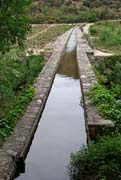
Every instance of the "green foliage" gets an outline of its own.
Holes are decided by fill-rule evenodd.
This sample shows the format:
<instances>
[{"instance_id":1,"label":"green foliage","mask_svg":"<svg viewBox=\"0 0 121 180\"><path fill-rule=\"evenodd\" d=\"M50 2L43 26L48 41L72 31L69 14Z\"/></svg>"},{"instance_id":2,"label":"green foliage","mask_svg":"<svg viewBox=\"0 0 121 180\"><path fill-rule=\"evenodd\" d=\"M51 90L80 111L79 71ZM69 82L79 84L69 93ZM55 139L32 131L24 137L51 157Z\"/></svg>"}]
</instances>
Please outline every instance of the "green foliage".
<instances>
[{"instance_id":1,"label":"green foliage","mask_svg":"<svg viewBox=\"0 0 121 180\"><path fill-rule=\"evenodd\" d=\"M91 102L97 109L101 116L105 118L113 121L115 126L113 129L109 129L105 128L99 132L100 137L97 137L97 142L94 144L90 144L87 148L83 148L78 152L76 154L72 154L69 169L70 178L73 180L111 180L121 180L121 158L119 154L121 154L121 96L121 56L113 56L111 57L106 57L101 59L99 63L95 65L95 70L98 82L90 91L89 95ZM97 41L101 47L107 47L109 48L114 47L119 49L119 53L121 48L120 39L120 22L108 22L110 23L104 22L106 23L98 23L90 28L90 32L95 38L97 35ZM101 136L102 134L108 135L107 137ZM108 136L111 135L111 137Z\"/></svg>"},{"instance_id":2,"label":"green foliage","mask_svg":"<svg viewBox=\"0 0 121 180\"><path fill-rule=\"evenodd\" d=\"M4 52L8 51L11 47L11 45L16 44L22 45L23 44L23 40L26 38L26 34L29 29L29 22L27 16L28 10L27 12L29 5L30 7L30 0L19 1L17 0L7 0L5 1L0 1L0 52Z\"/></svg>"},{"instance_id":3,"label":"green foliage","mask_svg":"<svg viewBox=\"0 0 121 180\"><path fill-rule=\"evenodd\" d=\"M87 21L87 12L80 12L79 16L80 20L80 22L83 22Z\"/></svg>"},{"instance_id":4,"label":"green foliage","mask_svg":"<svg viewBox=\"0 0 121 180\"><path fill-rule=\"evenodd\" d=\"M27 57L25 58L21 51L18 49L11 49L11 51L10 51L4 55L1 55L0 58L0 106L0 112L2 112L5 107L5 106L9 105L9 101L11 104L11 101L17 93L17 92L21 86L32 83L34 79L43 67L43 56L35 56ZM6 103L7 100L7 105Z\"/></svg>"},{"instance_id":5,"label":"green foliage","mask_svg":"<svg viewBox=\"0 0 121 180\"><path fill-rule=\"evenodd\" d=\"M30 21L33 23L61 23L65 22L66 23L76 22L78 21L79 23L78 8L79 7L74 6L70 5L72 6L62 5L60 8L56 7L55 6L50 8L51 7L45 6L41 9L41 12L35 13L32 17L30 14Z\"/></svg>"},{"instance_id":6,"label":"green foliage","mask_svg":"<svg viewBox=\"0 0 121 180\"><path fill-rule=\"evenodd\" d=\"M96 39L95 40L94 45L99 47L100 48L106 49L120 54L121 48L121 26L120 21L118 22L108 22L98 23L92 26L91 25L90 32L92 36L96 36L98 38Z\"/></svg>"},{"instance_id":7,"label":"green foliage","mask_svg":"<svg viewBox=\"0 0 121 180\"><path fill-rule=\"evenodd\" d=\"M89 12L88 18L88 22L93 22L97 21L97 16L95 12L91 12L90 14Z\"/></svg>"},{"instance_id":8,"label":"green foliage","mask_svg":"<svg viewBox=\"0 0 121 180\"><path fill-rule=\"evenodd\" d=\"M32 99L32 98L34 94L34 89L32 85L35 79L38 75L42 68L44 63L43 61L44 61L43 55L34 56L26 57L23 54L19 49L11 49L11 51L10 51L4 55L0 55L0 142L2 141L9 135L24 112L27 106Z\"/></svg>"},{"instance_id":9,"label":"green foliage","mask_svg":"<svg viewBox=\"0 0 121 180\"><path fill-rule=\"evenodd\" d=\"M75 1L69 0L49 0L43 1L39 0L40 3L39 3L33 7L32 8L30 15L31 22L36 23L46 23L44 22L53 23L65 23L78 22L78 23L87 21L88 22L95 22L96 20L109 19L116 19L121 17L121 13L120 11L121 5L120 0L111 1L110 4L108 0L103 1L101 0L94 0L93 4L92 2L88 0L84 0L78 1L80 0Z\"/></svg>"},{"instance_id":10,"label":"green foliage","mask_svg":"<svg viewBox=\"0 0 121 180\"><path fill-rule=\"evenodd\" d=\"M112 93L114 93L117 97L117 99L119 99L121 98L116 95L118 94L116 93L121 94L121 56L113 56L111 57L107 57L101 60L99 64L97 65L95 69L97 76L98 79L101 84L106 86L106 88L111 89ZM120 96L121 96L121 95L118 95ZM117 90L117 93L116 92Z\"/></svg>"},{"instance_id":11,"label":"green foliage","mask_svg":"<svg viewBox=\"0 0 121 180\"><path fill-rule=\"evenodd\" d=\"M0 58L0 116L1 118L4 114L4 113L8 111L10 106L11 106L15 97L18 93L21 88L21 87L26 86L33 83L34 79L36 78L38 74L41 70L43 66L43 62L44 60L42 55L38 56L35 56L25 57L22 52L18 49L11 49L11 51L10 51L4 55L1 55Z\"/></svg>"},{"instance_id":12,"label":"green foliage","mask_svg":"<svg viewBox=\"0 0 121 180\"><path fill-rule=\"evenodd\" d=\"M84 148L80 151L78 153L74 154L71 155L71 160L69 168L69 173L72 180L111 180L117 180L121 179L121 170L120 172L121 166L121 136L119 135L115 137L103 137L95 144L90 144L88 148Z\"/></svg>"},{"instance_id":13,"label":"green foliage","mask_svg":"<svg viewBox=\"0 0 121 180\"><path fill-rule=\"evenodd\" d=\"M10 135L11 132L14 128L17 122L23 114L24 113L27 106L30 102L31 101L33 96L34 96L34 88L32 86L28 85L27 87L21 89L21 92L20 90L19 95L15 97L14 102L10 108L9 106L9 111L6 113L4 117L0 119L0 142L1 142L9 135Z\"/></svg>"},{"instance_id":14,"label":"green foliage","mask_svg":"<svg viewBox=\"0 0 121 180\"><path fill-rule=\"evenodd\" d=\"M6 102L6 99L11 98L13 98L15 94L14 95L13 88L15 86L15 82L18 82L18 81L15 80L20 78L21 73L19 71L20 66L22 69L23 67L23 62L21 66L20 65L23 60L22 57L20 59L20 55L21 57L22 55L19 49L12 49L12 50L4 55L0 55L0 105L2 101L3 104L5 99Z\"/></svg>"},{"instance_id":15,"label":"green foliage","mask_svg":"<svg viewBox=\"0 0 121 180\"><path fill-rule=\"evenodd\" d=\"M98 65L96 65L95 70L96 74L99 84L98 84L91 89L90 93L90 97L93 105L95 105L98 110L105 118L110 119L114 121L118 129L120 129L121 125L121 56L114 56L110 57L106 57L100 61Z\"/></svg>"},{"instance_id":16,"label":"green foliage","mask_svg":"<svg viewBox=\"0 0 121 180\"><path fill-rule=\"evenodd\" d=\"M115 56L111 57L107 57L101 60L98 65L95 66L97 78L99 82L99 83L94 86L90 91L89 95L92 103L97 109L102 116L108 119L113 120L115 127L112 129L108 130L104 128L100 133L100 136L97 140L99 140L94 144L90 144L86 149L85 147L75 154L72 154L69 169L69 173L72 180L82 180L80 179L89 180L116 180L121 179L121 156L120 158L121 152L121 97L121 78L120 74L121 70L120 68L121 58L120 56ZM103 133L108 136L101 136Z\"/></svg>"},{"instance_id":17,"label":"green foliage","mask_svg":"<svg viewBox=\"0 0 121 180\"><path fill-rule=\"evenodd\" d=\"M99 85L94 86L91 90L90 93L90 97L93 104L94 105L95 105L100 113L105 117L109 119L112 119L115 123L120 124L121 127L121 121L120 123L121 117L121 103L120 101L118 102L115 97L115 94L112 94L111 92L101 85L97 84Z\"/></svg>"},{"instance_id":18,"label":"green foliage","mask_svg":"<svg viewBox=\"0 0 121 180\"><path fill-rule=\"evenodd\" d=\"M93 27L95 26L91 26L90 31L91 35L93 36L97 35L98 32L96 28Z\"/></svg>"}]
</instances>

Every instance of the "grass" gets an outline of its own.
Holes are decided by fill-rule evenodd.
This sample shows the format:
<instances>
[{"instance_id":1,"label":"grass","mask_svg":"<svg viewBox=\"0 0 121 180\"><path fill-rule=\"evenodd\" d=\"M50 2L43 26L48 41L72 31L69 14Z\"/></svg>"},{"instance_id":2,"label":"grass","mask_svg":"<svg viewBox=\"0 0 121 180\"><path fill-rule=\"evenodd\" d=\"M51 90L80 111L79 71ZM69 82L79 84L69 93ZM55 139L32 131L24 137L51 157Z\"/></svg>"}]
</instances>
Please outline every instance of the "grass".
<instances>
[{"instance_id":1,"label":"grass","mask_svg":"<svg viewBox=\"0 0 121 180\"><path fill-rule=\"evenodd\" d=\"M116 54L120 55L121 53L121 22L119 21L108 21L110 22L106 21L108 22L102 22L96 23L96 24L91 26L90 29L90 34L91 38L90 39L92 43L95 48L100 49L104 51L106 51Z\"/></svg>"},{"instance_id":2,"label":"grass","mask_svg":"<svg viewBox=\"0 0 121 180\"><path fill-rule=\"evenodd\" d=\"M63 34L65 32L69 30L72 26L70 25L56 25L50 28L45 32L38 36L30 40L27 40L26 45L27 50L29 48L37 47L38 48L43 48L48 42L52 42L52 41L56 40L57 36L59 36Z\"/></svg>"},{"instance_id":3,"label":"grass","mask_svg":"<svg viewBox=\"0 0 121 180\"><path fill-rule=\"evenodd\" d=\"M28 38L32 37L33 36L40 32L41 32L50 26L45 24L38 25L40 24L36 25L31 25L31 30L29 34L28 33Z\"/></svg>"}]
</instances>

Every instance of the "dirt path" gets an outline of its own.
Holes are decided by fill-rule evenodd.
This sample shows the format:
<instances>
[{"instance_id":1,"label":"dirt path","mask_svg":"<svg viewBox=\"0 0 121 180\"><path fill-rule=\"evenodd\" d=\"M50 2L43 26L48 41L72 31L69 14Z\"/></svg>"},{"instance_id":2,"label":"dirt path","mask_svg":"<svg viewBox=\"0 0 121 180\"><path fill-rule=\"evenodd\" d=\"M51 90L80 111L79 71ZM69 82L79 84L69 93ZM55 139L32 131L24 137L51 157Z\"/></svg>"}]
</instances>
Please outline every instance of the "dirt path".
<instances>
[{"instance_id":1,"label":"dirt path","mask_svg":"<svg viewBox=\"0 0 121 180\"><path fill-rule=\"evenodd\" d=\"M51 25L42 31L38 33L37 33L34 35L26 39L29 40L30 40L34 38L47 31L49 31L47 30L54 26L56 25L53 25L55 24Z\"/></svg>"},{"instance_id":2,"label":"dirt path","mask_svg":"<svg viewBox=\"0 0 121 180\"><path fill-rule=\"evenodd\" d=\"M106 56L104 57L108 56L112 56L114 54L105 52L95 49L94 50L94 56Z\"/></svg>"},{"instance_id":3,"label":"dirt path","mask_svg":"<svg viewBox=\"0 0 121 180\"><path fill-rule=\"evenodd\" d=\"M90 33L89 32L89 30L90 26L94 24L95 23L87 23L87 25L86 23L84 27L83 25L83 32L86 34Z\"/></svg>"},{"instance_id":4,"label":"dirt path","mask_svg":"<svg viewBox=\"0 0 121 180\"><path fill-rule=\"evenodd\" d=\"M90 26L96 24L94 23L86 23L84 27L83 25L83 31L85 34L89 34L89 30ZM121 21L121 19L117 19L119 20L109 20L107 21L112 22ZM104 20L103 22L105 22Z\"/></svg>"}]
</instances>

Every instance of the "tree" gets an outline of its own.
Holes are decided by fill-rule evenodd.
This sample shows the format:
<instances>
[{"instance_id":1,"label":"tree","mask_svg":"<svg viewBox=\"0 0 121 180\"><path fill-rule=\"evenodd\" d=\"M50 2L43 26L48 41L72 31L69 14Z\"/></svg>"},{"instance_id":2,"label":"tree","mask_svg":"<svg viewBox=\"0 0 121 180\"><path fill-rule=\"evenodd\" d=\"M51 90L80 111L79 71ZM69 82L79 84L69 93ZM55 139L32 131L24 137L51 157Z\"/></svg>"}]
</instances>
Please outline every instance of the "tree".
<instances>
[{"instance_id":1,"label":"tree","mask_svg":"<svg viewBox=\"0 0 121 180\"><path fill-rule=\"evenodd\" d=\"M27 15L28 11L28 9L31 3L30 0L0 0L0 52L4 52L9 51L10 47L15 44L22 45L23 43L23 41L26 37L27 32L29 29L29 23Z\"/></svg>"}]
</instances>

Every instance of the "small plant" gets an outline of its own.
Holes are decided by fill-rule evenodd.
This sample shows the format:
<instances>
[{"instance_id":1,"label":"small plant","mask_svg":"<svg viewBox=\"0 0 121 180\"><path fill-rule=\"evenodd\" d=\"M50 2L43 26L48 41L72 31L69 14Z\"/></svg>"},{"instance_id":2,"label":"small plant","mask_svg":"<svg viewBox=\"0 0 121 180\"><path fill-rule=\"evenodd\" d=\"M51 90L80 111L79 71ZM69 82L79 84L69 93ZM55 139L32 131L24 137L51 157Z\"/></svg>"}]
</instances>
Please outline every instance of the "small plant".
<instances>
[{"instance_id":1,"label":"small plant","mask_svg":"<svg viewBox=\"0 0 121 180\"><path fill-rule=\"evenodd\" d=\"M71 155L71 160L69 168L69 172L71 180L116 180L120 180L121 178L121 170L120 172L121 166L121 135L116 135L118 136L108 137L109 136L105 137L104 136L95 144L90 144L88 148L84 148L77 153Z\"/></svg>"}]
</instances>

